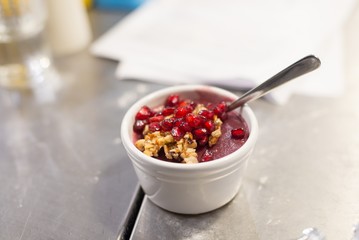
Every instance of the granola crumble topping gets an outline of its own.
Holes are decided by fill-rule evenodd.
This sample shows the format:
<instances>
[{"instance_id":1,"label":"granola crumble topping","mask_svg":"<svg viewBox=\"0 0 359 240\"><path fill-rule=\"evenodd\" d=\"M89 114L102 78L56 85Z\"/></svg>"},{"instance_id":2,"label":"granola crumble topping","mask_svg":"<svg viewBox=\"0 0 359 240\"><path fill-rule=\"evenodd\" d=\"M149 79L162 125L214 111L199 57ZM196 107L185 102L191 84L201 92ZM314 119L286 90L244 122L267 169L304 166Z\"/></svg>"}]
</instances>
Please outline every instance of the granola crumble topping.
<instances>
[{"instance_id":1,"label":"granola crumble topping","mask_svg":"<svg viewBox=\"0 0 359 240\"><path fill-rule=\"evenodd\" d=\"M165 157L169 160L189 164L198 163L198 158L196 150L198 146L202 146L207 145L211 147L216 144L221 135L221 127L223 123L219 115L225 111L214 113L215 111L210 110L203 104L195 104L189 100L181 101L179 106L173 107L168 105L154 113L151 109L145 106L139 111L140 115L138 115L134 127L141 126L141 134L143 137L135 142L135 146L146 155L157 158L162 150ZM162 116L165 112L169 115ZM171 128L166 127L169 123Z\"/></svg>"}]
</instances>

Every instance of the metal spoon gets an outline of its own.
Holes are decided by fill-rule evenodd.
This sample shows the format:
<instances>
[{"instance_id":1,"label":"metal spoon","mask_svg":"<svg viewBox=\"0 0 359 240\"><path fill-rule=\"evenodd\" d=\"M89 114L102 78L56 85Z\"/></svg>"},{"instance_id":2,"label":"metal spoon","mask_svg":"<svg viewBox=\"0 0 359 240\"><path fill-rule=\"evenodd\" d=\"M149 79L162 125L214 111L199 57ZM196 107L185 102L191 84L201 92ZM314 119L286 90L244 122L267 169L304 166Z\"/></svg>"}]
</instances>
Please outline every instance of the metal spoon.
<instances>
[{"instance_id":1,"label":"metal spoon","mask_svg":"<svg viewBox=\"0 0 359 240\"><path fill-rule=\"evenodd\" d=\"M266 94L277 87L295 78L310 72L318 68L321 64L320 60L313 55L309 55L294 63L278 73L266 81L242 95L241 97L232 103L227 107L227 112L231 111L243 105L244 104L254 100Z\"/></svg>"}]
</instances>

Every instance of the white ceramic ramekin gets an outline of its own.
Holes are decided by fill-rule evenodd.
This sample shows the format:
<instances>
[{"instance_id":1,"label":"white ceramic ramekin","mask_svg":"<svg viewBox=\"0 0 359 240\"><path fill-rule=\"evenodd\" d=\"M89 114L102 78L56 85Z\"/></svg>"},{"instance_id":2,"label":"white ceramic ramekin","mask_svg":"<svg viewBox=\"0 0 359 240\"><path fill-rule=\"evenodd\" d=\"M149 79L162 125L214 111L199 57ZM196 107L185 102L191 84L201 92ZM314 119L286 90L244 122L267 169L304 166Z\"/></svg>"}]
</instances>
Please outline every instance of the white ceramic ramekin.
<instances>
[{"instance_id":1,"label":"white ceramic ramekin","mask_svg":"<svg viewBox=\"0 0 359 240\"><path fill-rule=\"evenodd\" d=\"M133 127L135 115L140 108L144 105L151 107L162 105L167 96L175 93L180 95L184 93L199 90L210 91L220 95L235 99L238 97L227 90L214 87L199 85L184 85L180 86L169 87L147 95L138 101L128 110L123 119L121 127L121 136L123 144L138 176L139 182L145 193L151 201L160 207L173 212L185 214L197 214L211 211L224 205L230 201L238 192L248 160L256 143L258 132L258 127L256 118L253 112L247 105L241 108L241 114L248 124L250 131L249 138L243 146L234 152L222 158L207 162L195 164L184 164L162 161L148 156L144 154L135 147L133 141Z\"/></svg>"}]
</instances>

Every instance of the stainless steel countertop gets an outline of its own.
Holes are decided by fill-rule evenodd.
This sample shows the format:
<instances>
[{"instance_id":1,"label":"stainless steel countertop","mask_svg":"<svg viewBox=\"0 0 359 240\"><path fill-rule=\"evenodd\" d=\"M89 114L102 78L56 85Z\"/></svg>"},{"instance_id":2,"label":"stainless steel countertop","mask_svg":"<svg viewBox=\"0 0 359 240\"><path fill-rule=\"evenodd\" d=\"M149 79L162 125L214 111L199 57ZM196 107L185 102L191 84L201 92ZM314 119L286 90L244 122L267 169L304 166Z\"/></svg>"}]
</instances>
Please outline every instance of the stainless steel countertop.
<instances>
[{"instance_id":1,"label":"stainless steel countertop","mask_svg":"<svg viewBox=\"0 0 359 240\"><path fill-rule=\"evenodd\" d=\"M55 99L26 93L11 92L1 89L0 96L0 234L0 240L28 239L39 240L59 239L82 240L117 239L118 235L123 236L130 233L126 227L130 209L139 189L134 171L121 144L119 128L126 106L122 104L124 94L129 90L135 93L136 88L142 92L150 91L155 85L150 86L136 85L131 82L120 82L113 76L118 63L93 57L85 50L80 53L54 60L61 77L61 89L55 93ZM91 14L95 37L99 36L126 14L118 12L95 12ZM130 103L131 99L125 98Z\"/></svg>"},{"instance_id":2,"label":"stainless steel countertop","mask_svg":"<svg viewBox=\"0 0 359 240\"><path fill-rule=\"evenodd\" d=\"M345 77L345 93L338 97L324 98L295 95L283 106L276 106L262 100L250 104L258 118L260 129L259 140L252 156L241 192L233 201L224 207L210 213L196 216L189 216L174 214L161 209L145 198L131 239L197 239L286 240L299 239L304 229L315 227L329 240L350 240L353 233L353 225L359 222L359 71L357 65L359 61L359 7L358 5L344 30L345 55L344 59ZM325 67L324 61L321 67Z\"/></svg>"},{"instance_id":3,"label":"stainless steel countertop","mask_svg":"<svg viewBox=\"0 0 359 240\"><path fill-rule=\"evenodd\" d=\"M1 183L0 206L0 239L37 239L117 239L118 235L126 237L129 232L124 230L129 219L129 210L139 197L137 179L121 143L119 129L122 117L128 106L143 95L164 86L133 81L118 81L113 74L118 63L93 57L86 51L56 60L56 64L62 77L62 87L53 102L41 103L34 96L0 91L0 179ZM260 99L251 105L258 117L260 128L260 137L249 166L242 190L234 200L223 208L203 215L189 216L170 213L157 207L145 197L131 239L240 239L263 240L294 239L300 236L303 229L316 226L330 240L350 239L353 224L359 221L359 124L359 72L356 68L359 58L358 36L359 14L358 7L345 31L346 43L345 68L347 77L345 94L337 98L318 98L295 95L285 106L276 106ZM103 33L112 25L123 17L126 13L94 12L91 17L96 37Z\"/></svg>"}]
</instances>

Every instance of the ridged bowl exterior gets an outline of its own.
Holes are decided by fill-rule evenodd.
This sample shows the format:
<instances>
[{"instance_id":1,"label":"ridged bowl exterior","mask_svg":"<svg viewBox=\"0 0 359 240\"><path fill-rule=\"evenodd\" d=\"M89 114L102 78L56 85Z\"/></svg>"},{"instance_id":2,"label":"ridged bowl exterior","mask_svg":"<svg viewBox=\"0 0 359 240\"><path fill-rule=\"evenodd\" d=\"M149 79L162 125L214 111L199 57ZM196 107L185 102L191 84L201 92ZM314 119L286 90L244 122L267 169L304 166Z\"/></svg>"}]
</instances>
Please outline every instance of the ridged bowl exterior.
<instances>
[{"instance_id":1,"label":"ridged bowl exterior","mask_svg":"<svg viewBox=\"0 0 359 240\"><path fill-rule=\"evenodd\" d=\"M258 134L258 126L256 118L253 112L247 105L240 109L242 115L249 127L250 131L249 137L245 144L239 149L225 157L208 162L195 164L184 164L162 161L145 155L134 146L133 139L133 132L132 128L136 112L144 105L152 107L161 105L167 96L174 93L179 94L186 92L197 90L204 90L209 91L235 99L238 97L232 93L222 89L214 87L199 85L182 85L163 89L148 95L136 102L128 111L123 119L121 127L121 136L123 144L133 165L141 186L148 197L151 201L160 207L173 212L185 214L197 214L211 211L224 205L230 201L238 192L248 160L252 152L256 142Z\"/></svg>"}]
</instances>

